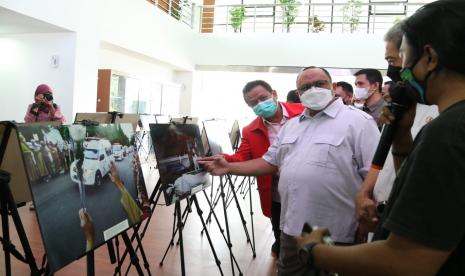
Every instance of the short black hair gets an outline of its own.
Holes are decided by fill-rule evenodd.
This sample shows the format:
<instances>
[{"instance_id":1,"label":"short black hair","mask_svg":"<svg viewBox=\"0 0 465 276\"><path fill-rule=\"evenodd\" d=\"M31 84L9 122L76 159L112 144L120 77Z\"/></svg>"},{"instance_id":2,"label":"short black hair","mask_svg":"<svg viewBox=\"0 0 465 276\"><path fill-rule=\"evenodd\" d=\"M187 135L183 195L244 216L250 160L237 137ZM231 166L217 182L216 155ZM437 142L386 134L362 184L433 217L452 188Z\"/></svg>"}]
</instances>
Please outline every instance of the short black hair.
<instances>
[{"instance_id":1,"label":"short black hair","mask_svg":"<svg viewBox=\"0 0 465 276\"><path fill-rule=\"evenodd\" d=\"M385 84L383 85L391 85L395 83L392 81L387 81L383 83Z\"/></svg>"},{"instance_id":2,"label":"short black hair","mask_svg":"<svg viewBox=\"0 0 465 276\"><path fill-rule=\"evenodd\" d=\"M287 100L285 100L289 103L301 103L300 99L297 93L297 90L290 90L287 95Z\"/></svg>"},{"instance_id":3,"label":"short black hair","mask_svg":"<svg viewBox=\"0 0 465 276\"><path fill-rule=\"evenodd\" d=\"M262 80L256 80L254 81L248 82L244 87L242 92L243 92L244 95L249 92L253 89L258 86L262 86L266 90L271 93L272 93L272 89L270 85L266 82Z\"/></svg>"},{"instance_id":4,"label":"short black hair","mask_svg":"<svg viewBox=\"0 0 465 276\"><path fill-rule=\"evenodd\" d=\"M322 67L313 66L309 66L304 68L300 71L299 75L303 72L309 69L320 69L327 75L330 80L331 83L332 81L332 79L330 74L326 69Z\"/></svg>"},{"instance_id":5,"label":"short black hair","mask_svg":"<svg viewBox=\"0 0 465 276\"><path fill-rule=\"evenodd\" d=\"M353 89L352 85L347 82L343 81L340 81L336 83L336 87L342 87L342 88L346 93L353 94Z\"/></svg>"},{"instance_id":6,"label":"short black hair","mask_svg":"<svg viewBox=\"0 0 465 276\"><path fill-rule=\"evenodd\" d=\"M417 60L423 55L425 45L431 45L438 55L438 65L436 69L441 71L442 67L465 76L465 1L461 0L440 0L428 4L419 9L411 16L403 21L401 28L411 48L412 57L409 62Z\"/></svg>"},{"instance_id":7,"label":"short black hair","mask_svg":"<svg viewBox=\"0 0 465 276\"><path fill-rule=\"evenodd\" d=\"M370 84L373 84L377 82L379 87L379 92L381 92L383 81L383 80L382 76L379 70L373 69L369 68L371 69L362 69L355 73L354 76L365 75Z\"/></svg>"}]
</instances>

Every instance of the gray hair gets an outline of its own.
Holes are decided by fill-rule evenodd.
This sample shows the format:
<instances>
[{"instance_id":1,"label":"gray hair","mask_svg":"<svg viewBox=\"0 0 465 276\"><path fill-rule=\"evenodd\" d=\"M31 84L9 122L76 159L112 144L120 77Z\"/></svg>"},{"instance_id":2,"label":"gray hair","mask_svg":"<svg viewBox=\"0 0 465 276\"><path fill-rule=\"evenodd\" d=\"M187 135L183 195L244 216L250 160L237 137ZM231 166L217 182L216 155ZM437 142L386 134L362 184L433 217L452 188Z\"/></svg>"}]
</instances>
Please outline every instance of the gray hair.
<instances>
[{"instance_id":1,"label":"gray hair","mask_svg":"<svg viewBox=\"0 0 465 276\"><path fill-rule=\"evenodd\" d=\"M397 49L399 49L401 45L403 34L403 32L401 28L402 22L403 21L401 21L392 26L385 35L384 37L384 41L387 42L392 42L396 45Z\"/></svg>"}]
</instances>

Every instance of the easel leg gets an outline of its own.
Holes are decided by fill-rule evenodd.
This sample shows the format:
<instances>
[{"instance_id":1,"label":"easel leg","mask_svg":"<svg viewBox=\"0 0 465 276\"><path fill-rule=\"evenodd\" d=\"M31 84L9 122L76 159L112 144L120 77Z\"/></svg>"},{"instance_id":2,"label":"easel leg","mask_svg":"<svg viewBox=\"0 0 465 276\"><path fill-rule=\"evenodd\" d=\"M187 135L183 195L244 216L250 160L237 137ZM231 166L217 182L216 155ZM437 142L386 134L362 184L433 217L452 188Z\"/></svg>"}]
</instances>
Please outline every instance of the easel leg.
<instances>
[{"instance_id":1,"label":"easel leg","mask_svg":"<svg viewBox=\"0 0 465 276\"><path fill-rule=\"evenodd\" d=\"M87 276L94 276L95 274L95 270L94 255L94 251L92 250L86 254L87 270Z\"/></svg>"},{"instance_id":2,"label":"easel leg","mask_svg":"<svg viewBox=\"0 0 465 276\"><path fill-rule=\"evenodd\" d=\"M227 237L227 242L230 253L230 259L232 271L232 275L234 276L235 274L235 272L233 260L232 245L231 241L229 225L226 207L226 202L225 195L224 191L223 178L220 178L220 182L221 196L223 205L223 209L226 227Z\"/></svg>"},{"instance_id":3,"label":"easel leg","mask_svg":"<svg viewBox=\"0 0 465 276\"><path fill-rule=\"evenodd\" d=\"M8 206L7 202L3 199L1 199L0 203L2 204L0 205L1 211L2 229L2 233L3 237L2 242L4 254L5 264L5 271L7 276L11 276L11 263L10 248L9 250L10 245L9 228ZM3 189L2 189L1 193L4 193Z\"/></svg>"},{"instance_id":4,"label":"easel leg","mask_svg":"<svg viewBox=\"0 0 465 276\"><path fill-rule=\"evenodd\" d=\"M178 225L179 236L180 244L180 250L181 262L181 266L182 276L185 276L185 272L184 253L183 242L182 233L183 229L181 209L180 202L178 199L175 206L177 215Z\"/></svg>"},{"instance_id":5,"label":"easel leg","mask_svg":"<svg viewBox=\"0 0 465 276\"><path fill-rule=\"evenodd\" d=\"M3 248L5 256L5 267L6 275L11 275L11 253L19 259L19 260L28 264L32 275L40 275L41 273L38 269L23 226L12 195L9 186L9 175L2 171L0 171L0 197L2 224L3 237L2 240ZM10 212L19 238L24 251L24 257L16 250L10 240L9 229L9 218L8 213Z\"/></svg>"},{"instance_id":6,"label":"easel leg","mask_svg":"<svg viewBox=\"0 0 465 276\"><path fill-rule=\"evenodd\" d=\"M256 256L255 248L253 244L251 242L249 233L247 228L245 219L240 206L237 196L235 192L233 192L233 197L235 201L242 223L247 240L248 243L250 243L254 259ZM230 175L227 175L227 181L229 181L229 185L230 185L232 190L234 191L234 187L232 183L232 181Z\"/></svg>"},{"instance_id":7,"label":"easel leg","mask_svg":"<svg viewBox=\"0 0 465 276\"><path fill-rule=\"evenodd\" d=\"M215 259L215 261L220 271L220 274L223 276L224 274L221 268L221 263L217 255L212 242L204 220L202 216L202 210L201 210L195 194L191 196L192 197L196 207L198 215L201 221L202 225L205 230L205 233L207 237L209 244Z\"/></svg>"},{"instance_id":8,"label":"easel leg","mask_svg":"<svg viewBox=\"0 0 465 276\"><path fill-rule=\"evenodd\" d=\"M138 273L138 275L144 275L144 274L140 265L139 262L138 258L135 252L129 237L127 234L127 232L123 232L121 235L126 246L128 250L130 256L131 262L135 267Z\"/></svg>"},{"instance_id":9,"label":"easel leg","mask_svg":"<svg viewBox=\"0 0 465 276\"><path fill-rule=\"evenodd\" d=\"M203 191L204 194L207 202L209 205L214 218L220 230L220 232L225 242L228 246L229 248L229 244L227 239L224 233L224 229L223 229L215 212L212 208L212 205L205 191ZM234 263L238 269L239 275L243 275L238 263L234 255L231 250L230 253L232 256ZM204 229L201 230L204 231ZM205 231L207 231L206 228Z\"/></svg>"},{"instance_id":10,"label":"easel leg","mask_svg":"<svg viewBox=\"0 0 465 276\"><path fill-rule=\"evenodd\" d=\"M248 188L249 198L250 212L251 224L252 236L252 240L253 248L257 248L255 246L255 238L254 227L254 223L253 214L254 216L253 208L253 204L251 190L251 186L252 184L250 180L251 177L249 175L248 180Z\"/></svg>"}]
</instances>

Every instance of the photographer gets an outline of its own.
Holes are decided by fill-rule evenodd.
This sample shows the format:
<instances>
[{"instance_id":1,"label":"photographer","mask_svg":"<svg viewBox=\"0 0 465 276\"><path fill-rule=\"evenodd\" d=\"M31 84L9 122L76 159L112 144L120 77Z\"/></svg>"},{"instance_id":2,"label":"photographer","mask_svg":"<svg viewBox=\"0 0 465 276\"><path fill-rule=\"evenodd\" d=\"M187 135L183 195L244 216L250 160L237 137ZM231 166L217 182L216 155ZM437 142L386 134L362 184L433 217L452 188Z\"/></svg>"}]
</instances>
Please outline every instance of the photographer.
<instances>
[{"instance_id":1,"label":"photographer","mask_svg":"<svg viewBox=\"0 0 465 276\"><path fill-rule=\"evenodd\" d=\"M307 265L347 275L464 275L465 267L465 222L462 218L465 208L465 186L463 182L465 175L465 64L465 0L440 0L426 5L401 24L404 35L400 50L403 61L403 69L401 75L406 93L414 93L418 103L438 105L440 115L424 127L413 142L411 129L415 115L415 105L411 106L407 112L400 118L392 146L393 155L403 160L391 193L379 227L375 235L375 242L349 247L327 246L320 243L328 230L319 229L298 238L302 258L308 261ZM394 120L392 113L385 109L382 117L389 122Z\"/></svg>"},{"instance_id":2,"label":"photographer","mask_svg":"<svg viewBox=\"0 0 465 276\"><path fill-rule=\"evenodd\" d=\"M57 104L53 103L53 91L49 86L45 84L40 84L36 89L34 98L35 102L33 104L29 105L24 119L26 123L39 122L56 121L65 122L65 119L62 113L60 108Z\"/></svg>"}]
</instances>

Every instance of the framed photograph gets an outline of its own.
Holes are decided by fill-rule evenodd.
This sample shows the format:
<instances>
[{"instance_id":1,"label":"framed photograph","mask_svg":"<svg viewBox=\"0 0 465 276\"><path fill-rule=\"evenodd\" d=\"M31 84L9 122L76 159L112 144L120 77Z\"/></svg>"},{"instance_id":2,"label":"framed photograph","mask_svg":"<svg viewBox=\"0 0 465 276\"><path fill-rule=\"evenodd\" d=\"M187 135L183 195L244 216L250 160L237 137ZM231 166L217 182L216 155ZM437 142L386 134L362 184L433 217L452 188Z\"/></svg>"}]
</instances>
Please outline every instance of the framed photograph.
<instances>
[{"instance_id":1,"label":"framed photograph","mask_svg":"<svg viewBox=\"0 0 465 276\"><path fill-rule=\"evenodd\" d=\"M25 124L17 126L17 138L35 207L43 241L51 271L54 272L103 244L108 240L138 223L150 214L148 197L138 155L135 149L135 140L133 127L129 124L118 124L90 126L77 125L63 126Z\"/></svg>"},{"instance_id":2,"label":"framed photograph","mask_svg":"<svg viewBox=\"0 0 465 276\"><path fill-rule=\"evenodd\" d=\"M109 124L111 123L112 115L106 112L100 112L96 113L76 113L74 124L78 124L86 120L89 121L97 122L103 124Z\"/></svg>"},{"instance_id":3,"label":"framed photograph","mask_svg":"<svg viewBox=\"0 0 465 276\"><path fill-rule=\"evenodd\" d=\"M12 128L8 142L6 146L3 158L1 161L0 166L1 169L10 173L10 181L9 186L16 204L19 204L31 201L32 199L29 185L28 184L27 172L25 170L24 166L21 166L22 162L22 157L20 148L20 144L18 141L16 128ZM27 152L26 154L28 159L34 159L33 152ZM6 124L0 124L0 129L6 130Z\"/></svg>"},{"instance_id":4,"label":"framed photograph","mask_svg":"<svg viewBox=\"0 0 465 276\"><path fill-rule=\"evenodd\" d=\"M132 125L134 131L136 131L138 124L139 126L140 119L140 115L138 114L125 113L120 116L116 116L115 123L118 124L126 124L128 123Z\"/></svg>"},{"instance_id":5,"label":"framed photograph","mask_svg":"<svg viewBox=\"0 0 465 276\"><path fill-rule=\"evenodd\" d=\"M232 148L235 149L239 147L241 137L241 133L238 120L235 120L233 124L232 128L229 134L230 139Z\"/></svg>"},{"instance_id":6,"label":"framed photograph","mask_svg":"<svg viewBox=\"0 0 465 276\"><path fill-rule=\"evenodd\" d=\"M166 204L169 205L190 195L203 190L212 184L210 175L199 166L197 160L205 155L198 126L194 124L150 124L151 135L161 182Z\"/></svg>"},{"instance_id":7,"label":"framed photograph","mask_svg":"<svg viewBox=\"0 0 465 276\"><path fill-rule=\"evenodd\" d=\"M154 124L157 122L156 117L155 115L151 114L139 114L140 122L141 123L140 126L142 130L147 131L150 129L149 126L150 124Z\"/></svg>"},{"instance_id":8,"label":"framed photograph","mask_svg":"<svg viewBox=\"0 0 465 276\"><path fill-rule=\"evenodd\" d=\"M203 125L205 130L207 139L211 154L213 155L225 153L228 154L232 154L234 153L229 135L228 136L229 131L226 120L216 119L211 120L207 120L203 121Z\"/></svg>"}]
</instances>

